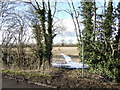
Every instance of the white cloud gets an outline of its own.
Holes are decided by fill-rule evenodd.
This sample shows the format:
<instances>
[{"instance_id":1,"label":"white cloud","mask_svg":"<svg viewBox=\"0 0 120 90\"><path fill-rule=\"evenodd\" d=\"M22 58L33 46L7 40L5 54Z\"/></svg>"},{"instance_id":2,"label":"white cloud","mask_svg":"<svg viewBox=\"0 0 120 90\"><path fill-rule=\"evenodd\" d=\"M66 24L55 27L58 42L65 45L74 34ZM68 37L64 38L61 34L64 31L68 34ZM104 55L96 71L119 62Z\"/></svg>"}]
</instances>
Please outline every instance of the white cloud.
<instances>
[{"instance_id":1,"label":"white cloud","mask_svg":"<svg viewBox=\"0 0 120 90\"><path fill-rule=\"evenodd\" d=\"M54 44L61 43L63 43L60 41L64 40L65 43L70 43L70 40L73 44L77 43L77 38L75 37L66 36L62 37L63 36L57 36L59 37L55 37L53 40Z\"/></svg>"},{"instance_id":2,"label":"white cloud","mask_svg":"<svg viewBox=\"0 0 120 90\"><path fill-rule=\"evenodd\" d=\"M55 43L53 44L62 43L61 41L64 40L66 44L67 43L70 43L70 41L73 43L77 43L77 40L74 29L74 24L72 18L66 18L61 20L63 27L65 27L65 31L63 31L55 37L53 41Z\"/></svg>"},{"instance_id":3,"label":"white cloud","mask_svg":"<svg viewBox=\"0 0 120 90\"><path fill-rule=\"evenodd\" d=\"M67 19L63 19L63 24L65 27L66 31L70 31L68 32L73 31L74 31L74 24L71 18L65 18Z\"/></svg>"}]
</instances>

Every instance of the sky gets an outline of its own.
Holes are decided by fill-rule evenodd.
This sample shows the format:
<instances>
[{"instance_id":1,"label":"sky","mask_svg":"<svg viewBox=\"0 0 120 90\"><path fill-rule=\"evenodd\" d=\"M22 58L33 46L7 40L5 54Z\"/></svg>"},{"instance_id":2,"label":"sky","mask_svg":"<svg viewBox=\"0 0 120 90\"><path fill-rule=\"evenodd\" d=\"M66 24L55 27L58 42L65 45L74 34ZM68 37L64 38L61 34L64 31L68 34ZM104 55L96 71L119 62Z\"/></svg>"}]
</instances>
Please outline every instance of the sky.
<instances>
[{"instance_id":1,"label":"sky","mask_svg":"<svg viewBox=\"0 0 120 90\"><path fill-rule=\"evenodd\" d=\"M56 44L61 43L63 41L66 43L73 43L73 44L77 43L77 40L74 29L74 25L72 19L70 15L63 11L61 12L57 12L56 17L57 17L56 20L57 18L61 21L63 28L64 26L64 30L59 34L55 37L53 41L55 45ZM61 10L65 9L69 9L69 8L66 4L66 2L67 0L57 0L58 3L57 6L58 9L63 9ZM97 7L101 7L101 5L103 5L104 0L96 0L97 4ZM72 0L75 2L75 6L78 7L79 5L79 0ZM120 0L113 0L114 4L115 7L119 1ZM2 37L1 39L2 34L0 30L0 42L2 41ZM35 42L35 40L31 40L30 42ZM27 0L19 0L22 1L29 1ZM99 9L97 12L101 12ZM51 2L55 0L50 0ZM12 0L10 1L14 1L16 0ZM82 28L85 26L81 26ZM33 33L29 33L29 35L31 34ZM30 27L29 30L31 31ZM105 1L107 2L108 0ZM4 0L6 1L8 0ZM62 3L60 2L62 1ZM68 0L69 1L71 0Z\"/></svg>"},{"instance_id":2,"label":"sky","mask_svg":"<svg viewBox=\"0 0 120 90\"><path fill-rule=\"evenodd\" d=\"M70 15L64 12L62 13L61 13L58 15L57 16L62 19L62 17L64 17L63 20L63 25L65 25L66 29L64 33L63 31L61 35L60 33L59 35L55 37L54 42L54 43L58 43L62 41L63 40L67 43L71 43L68 41L72 41L73 44L77 43L77 39L75 34L74 25L72 19ZM102 11L102 9L100 9L101 5L105 5L103 4L104 2L104 0L96 0L97 4L97 6L99 9L98 8L97 13L101 13ZM119 0L113 0L114 4L112 5L116 7L117 3L118 5ZM80 0L73 0L75 3L76 1L75 6L78 7L79 6L79 2L78 1ZM64 4L63 3L64 7L62 8L62 5L61 8L63 9L64 8L69 8ZM80 25L81 29L82 29L85 27L82 25ZM108 2L108 0L105 1ZM82 19L82 17L79 18ZM65 4L65 1L64 2Z\"/></svg>"}]
</instances>

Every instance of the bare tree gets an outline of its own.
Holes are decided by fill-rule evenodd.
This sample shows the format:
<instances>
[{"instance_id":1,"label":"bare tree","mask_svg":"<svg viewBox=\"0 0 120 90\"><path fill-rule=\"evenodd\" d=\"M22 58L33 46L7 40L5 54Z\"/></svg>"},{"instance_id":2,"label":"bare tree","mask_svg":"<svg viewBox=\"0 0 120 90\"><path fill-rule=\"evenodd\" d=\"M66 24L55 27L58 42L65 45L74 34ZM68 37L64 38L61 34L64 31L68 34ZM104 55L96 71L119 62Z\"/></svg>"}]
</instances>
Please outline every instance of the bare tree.
<instances>
[{"instance_id":1,"label":"bare tree","mask_svg":"<svg viewBox=\"0 0 120 90\"><path fill-rule=\"evenodd\" d=\"M5 66L7 64L7 60L9 52L7 51L9 51L8 48L9 50L8 46L12 38L13 34L10 33L9 29L13 27L13 23L12 25L8 25L7 21L8 22L9 21L8 14L10 15L11 14L10 11L11 11L15 8L14 7L12 2L0 2L1 7L0 8L0 13L1 11L0 16L0 32L2 33L3 31L2 38L2 46L4 46L4 49L2 49L3 56L2 60L3 58L3 62Z\"/></svg>"},{"instance_id":2,"label":"bare tree","mask_svg":"<svg viewBox=\"0 0 120 90\"><path fill-rule=\"evenodd\" d=\"M27 31L26 33L27 29L26 20L23 14L23 11L21 14L20 10L17 9L18 3L18 2L2 2L0 3L2 8L1 9L1 28L0 28L3 33L2 34L2 43L3 49L2 47L3 53L3 60L5 64L8 64L13 53L12 54L13 50L13 48L16 44L17 48L15 52L17 53L16 58L14 58L14 63L15 63L19 66L24 64L24 55L25 57L24 53L25 55L24 49L25 51L24 46L24 44L27 40L27 34L26 36ZM19 2L19 4L23 3L21 2Z\"/></svg>"}]
</instances>

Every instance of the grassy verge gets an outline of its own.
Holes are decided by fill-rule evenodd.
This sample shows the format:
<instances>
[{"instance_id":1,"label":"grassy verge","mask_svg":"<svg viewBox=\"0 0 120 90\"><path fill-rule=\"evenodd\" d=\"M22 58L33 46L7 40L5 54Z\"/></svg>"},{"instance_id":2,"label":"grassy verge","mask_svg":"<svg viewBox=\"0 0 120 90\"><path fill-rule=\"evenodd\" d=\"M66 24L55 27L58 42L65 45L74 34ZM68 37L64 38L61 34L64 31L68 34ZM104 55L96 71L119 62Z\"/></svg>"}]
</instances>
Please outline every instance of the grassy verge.
<instances>
[{"instance_id":1,"label":"grassy verge","mask_svg":"<svg viewBox=\"0 0 120 90\"><path fill-rule=\"evenodd\" d=\"M46 73L42 74L38 71L28 71L12 70L3 70L1 71L4 76L12 77L18 81L21 80L23 80L27 82L35 82L40 83L37 85L41 85L44 84L52 87L69 88L67 87L72 88L120 88L120 86L116 84L115 85L111 84L108 82L102 82L104 81L100 79L98 75L94 74L91 73L90 70L85 70L85 78L81 77L81 70L75 70L59 69L53 69L51 74L50 70L49 71L50 73ZM40 84L41 82L42 84Z\"/></svg>"},{"instance_id":2,"label":"grassy verge","mask_svg":"<svg viewBox=\"0 0 120 90\"><path fill-rule=\"evenodd\" d=\"M50 84L51 79L52 77L50 75L46 74L42 74L38 72L29 72L25 71L11 70L3 70L1 71L4 77L5 76L10 77L14 79L18 82L20 81L31 82L37 82L47 84ZM49 82L49 83L48 83L48 82Z\"/></svg>"},{"instance_id":3,"label":"grassy verge","mask_svg":"<svg viewBox=\"0 0 120 90\"><path fill-rule=\"evenodd\" d=\"M12 70L3 70L1 71L3 74L7 74L8 73L12 75L13 74L17 76L22 75L30 78L31 77L37 76L40 77L46 78L50 78L52 76L45 74L41 74L38 72L28 72L24 71Z\"/></svg>"}]
</instances>

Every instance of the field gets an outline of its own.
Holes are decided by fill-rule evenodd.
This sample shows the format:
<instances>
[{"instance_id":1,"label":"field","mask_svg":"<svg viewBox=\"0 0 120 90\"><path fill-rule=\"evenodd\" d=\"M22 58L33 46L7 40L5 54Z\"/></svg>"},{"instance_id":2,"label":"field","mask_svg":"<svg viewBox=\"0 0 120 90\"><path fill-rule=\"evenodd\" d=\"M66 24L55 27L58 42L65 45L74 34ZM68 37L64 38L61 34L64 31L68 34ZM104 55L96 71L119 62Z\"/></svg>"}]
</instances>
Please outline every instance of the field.
<instances>
[{"instance_id":1,"label":"field","mask_svg":"<svg viewBox=\"0 0 120 90\"><path fill-rule=\"evenodd\" d=\"M56 61L60 61L65 62L65 60L61 55L61 53L65 53L63 54L67 55L71 57L73 61L78 62L80 62L79 57L79 50L78 52L77 47L53 47L52 54L53 52L53 56L52 60L53 62ZM26 48L26 52L29 53L31 53L30 48ZM14 48L14 50L15 50L15 49Z\"/></svg>"},{"instance_id":2,"label":"field","mask_svg":"<svg viewBox=\"0 0 120 90\"><path fill-rule=\"evenodd\" d=\"M80 62L78 55L79 55L79 50L78 52L77 47L53 47L53 52L52 50L53 54L53 61L60 61L64 62L65 61L63 57L62 58L61 53L65 53L63 54L70 56L72 60L76 62Z\"/></svg>"},{"instance_id":3,"label":"field","mask_svg":"<svg viewBox=\"0 0 120 90\"><path fill-rule=\"evenodd\" d=\"M56 55L60 55L61 52L67 55L78 55L79 51L78 53L77 47L53 47L53 54Z\"/></svg>"}]
</instances>

